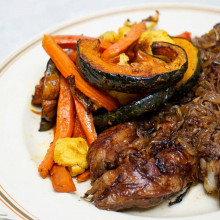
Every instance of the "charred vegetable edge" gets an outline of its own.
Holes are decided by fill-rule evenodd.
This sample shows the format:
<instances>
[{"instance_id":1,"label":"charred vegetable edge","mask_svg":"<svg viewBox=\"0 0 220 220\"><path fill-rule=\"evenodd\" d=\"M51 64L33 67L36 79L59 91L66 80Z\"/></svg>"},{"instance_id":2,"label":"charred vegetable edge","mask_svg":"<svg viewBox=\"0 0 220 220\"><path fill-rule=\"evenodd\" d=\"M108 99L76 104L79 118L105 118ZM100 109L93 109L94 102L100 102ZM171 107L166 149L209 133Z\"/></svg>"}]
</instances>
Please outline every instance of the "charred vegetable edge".
<instances>
[{"instance_id":1,"label":"charred vegetable edge","mask_svg":"<svg viewBox=\"0 0 220 220\"><path fill-rule=\"evenodd\" d=\"M104 72L96 68L92 67L92 65L83 58L80 49L80 41L78 41L77 46L77 57L76 62L81 74L85 79L85 80L94 85L102 89L109 90L113 90L121 92L130 93L143 93L141 94L152 93L164 89L176 84L183 76L188 66L188 60L186 55L186 61L179 69L163 73L164 74L159 74L149 78L132 76L131 75L111 74L113 73ZM156 45L157 41L152 44ZM163 43L162 41L157 43ZM185 54L185 50L183 49L183 50ZM176 46L180 47L177 44ZM170 43L165 43L168 44Z\"/></svg>"},{"instance_id":2,"label":"charred vegetable edge","mask_svg":"<svg viewBox=\"0 0 220 220\"><path fill-rule=\"evenodd\" d=\"M94 122L98 130L102 130L110 126L122 123L144 114L145 113L155 110L169 100L173 95L175 91L175 87L170 87L168 88L160 91L153 94L149 95L142 99L134 103L129 105L123 106L117 109L106 113L102 115L96 116L94 118Z\"/></svg>"}]
</instances>

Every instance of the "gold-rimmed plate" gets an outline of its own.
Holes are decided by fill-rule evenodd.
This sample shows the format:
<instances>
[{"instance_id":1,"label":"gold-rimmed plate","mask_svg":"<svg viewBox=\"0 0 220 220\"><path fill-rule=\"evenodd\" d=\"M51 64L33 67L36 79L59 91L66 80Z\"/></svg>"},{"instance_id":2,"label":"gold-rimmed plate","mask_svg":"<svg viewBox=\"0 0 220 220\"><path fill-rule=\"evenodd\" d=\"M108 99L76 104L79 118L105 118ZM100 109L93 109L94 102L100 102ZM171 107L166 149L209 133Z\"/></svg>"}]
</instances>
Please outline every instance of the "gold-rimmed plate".
<instances>
[{"instance_id":1,"label":"gold-rimmed plate","mask_svg":"<svg viewBox=\"0 0 220 220\"><path fill-rule=\"evenodd\" d=\"M40 117L32 112L31 113L30 106L31 96L34 90L35 85L43 74L48 58L41 46L41 35L25 45L18 51L14 53L0 65L0 138L1 142L0 147L0 199L5 207L18 218L29 219L107 219L142 219L142 216L155 219L165 217L171 217L180 219L185 216L188 219L219 219L220 215L218 200L206 194L201 185L194 187L181 203L169 208L166 201L158 207L146 210L141 210L133 209L128 211L118 212L111 212L97 209L94 205L83 200L81 197L90 186L89 182L78 184L76 182L77 193L63 194L54 192L49 178L44 180L39 177L37 170L37 166L42 159L52 138L52 132L38 132ZM200 35L209 31L214 25L220 21L220 9L205 6L160 4L158 5L144 5L103 12L97 15L87 17L76 21L72 21L46 33L57 34L82 34L96 37L108 30L116 30L128 18L133 21L138 21L150 15L154 14L155 10L160 10L160 18L158 29L166 29L170 35L176 35L185 31L190 31L193 36Z\"/></svg>"}]
</instances>

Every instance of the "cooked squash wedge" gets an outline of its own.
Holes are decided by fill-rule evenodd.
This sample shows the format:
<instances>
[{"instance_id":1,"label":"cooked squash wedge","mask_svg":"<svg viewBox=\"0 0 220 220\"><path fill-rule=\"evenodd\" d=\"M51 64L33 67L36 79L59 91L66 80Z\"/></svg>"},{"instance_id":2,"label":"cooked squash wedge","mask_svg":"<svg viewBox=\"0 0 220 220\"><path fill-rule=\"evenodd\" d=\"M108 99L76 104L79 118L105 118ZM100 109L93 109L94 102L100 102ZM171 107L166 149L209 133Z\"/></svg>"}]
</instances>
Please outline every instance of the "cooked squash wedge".
<instances>
[{"instance_id":1,"label":"cooked squash wedge","mask_svg":"<svg viewBox=\"0 0 220 220\"><path fill-rule=\"evenodd\" d=\"M173 44L174 44L174 43L173 39L169 36L167 32L163 30L146 30L141 36L138 42L141 44L143 42L147 42L147 46L144 51L150 53L148 54L152 54L151 47L152 43L156 41L160 41L167 42Z\"/></svg>"},{"instance_id":2,"label":"cooked squash wedge","mask_svg":"<svg viewBox=\"0 0 220 220\"><path fill-rule=\"evenodd\" d=\"M186 52L180 47L176 45L164 42L154 42L151 46L152 52L155 56L147 54L144 59L137 62L130 63L129 65L121 65L102 60L100 50L99 51L100 43L98 40L79 40L77 44L77 57L76 62L82 76L90 83L102 89L109 90L113 90L128 93L143 93L143 94L155 92L168 87L174 85L181 80L187 68L188 62ZM157 55L168 57L169 63L156 57Z\"/></svg>"},{"instance_id":3,"label":"cooked squash wedge","mask_svg":"<svg viewBox=\"0 0 220 220\"><path fill-rule=\"evenodd\" d=\"M96 128L100 131L104 130L105 128L131 120L148 112L150 112L157 109L166 102L172 97L175 91L175 86L168 88L155 93L147 96L144 98L132 104L123 106L115 110L108 112L104 114L100 115L94 117L94 121Z\"/></svg>"},{"instance_id":4,"label":"cooked squash wedge","mask_svg":"<svg viewBox=\"0 0 220 220\"><path fill-rule=\"evenodd\" d=\"M191 89L196 83L198 77L201 72L201 64L200 53L199 49L195 46L193 44L191 41L184 38L175 37L171 39L173 39L175 43L176 44L183 48L186 52L188 57L188 67L182 79L177 83L177 87L176 92L178 95L183 95Z\"/></svg>"}]
</instances>

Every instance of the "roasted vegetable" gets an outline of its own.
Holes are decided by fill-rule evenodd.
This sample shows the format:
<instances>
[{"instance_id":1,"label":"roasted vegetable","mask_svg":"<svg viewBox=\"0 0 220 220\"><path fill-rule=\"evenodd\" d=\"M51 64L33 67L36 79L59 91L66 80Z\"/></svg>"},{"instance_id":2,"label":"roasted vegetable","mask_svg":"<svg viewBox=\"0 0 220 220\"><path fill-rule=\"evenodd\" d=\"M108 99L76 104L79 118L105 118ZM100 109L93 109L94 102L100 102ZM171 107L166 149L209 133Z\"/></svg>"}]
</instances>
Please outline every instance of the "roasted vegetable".
<instances>
[{"instance_id":1,"label":"roasted vegetable","mask_svg":"<svg viewBox=\"0 0 220 220\"><path fill-rule=\"evenodd\" d=\"M196 84L197 80L198 77L201 72L201 64L200 53L199 49L195 46L193 44L191 41L184 38L174 37L173 39L175 43L176 44L180 46L186 51L188 58L188 67L181 81L179 83L178 81L176 92L177 95L183 95L185 94Z\"/></svg>"},{"instance_id":2,"label":"roasted vegetable","mask_svg":"<svg viewBox=\"0 0 220 220\"><path fill-rule=\"evenodd\" d=\"M158 55L165 56L170 62L168 63L154 56L147 54L143 60L139 62L135 62L128 65L120 65L111 63L102 59L99 50L100 44L98 40L79 40L77 44L77 57L76 61L79 69L83 77L91 84L106 90L114 90L129 93L143 93L143 94L155 92L173 85L180 81L187 68L187 57L185 51L179 46L163 42L154 42L151 47L154 55Z\"/></svg>"},{"instance_id":3,"label":"roasted vegetable","mask_svg":"<svg viewBox=\"0 0 220 220\"><path fill-rule=\"evenodd\" d=\"M95 38L87 36L79 35L57 35L53 36L54 41L61 47L64 49L76 49L76 44L79 39L95 39ZM102 51L106 49L110 46L111 46L111 43L100 39L101 40L101 44L100 49Z\"/></svg>"},{"instance_id":4,"label":"roasted vegetable","mask_svg":"<svg viewBox=\"0 0 220 220\"><path fill-rule=\"evenodd\" d=\"M75 98L74 99L76 112L81 125L87 140L88 144L91 145L97 138L97 134L94 123L93 118L93 117L92 113L87 111L81 103Z\"/></svg>"},{"instance_id":5,"label":"roasted vegetable","mask_svg":"<svg viewBox=\"0 0 220 220\"><path fill-rule=\"evenodd\" d=\"M175 91L175 87L171 87L166 89L165 89L150 95L134 103L129 105L123 106L117 109L106 113L102 115L95 116L94 118L94 122L98 130L102 130L110 126L122 123L126 121L130 120L143 114L147 112L149 112L155 110L170 99Z\"/></svg>"},{"instance_id":6,"label":"roasted vegetable","mask_svg":"<svg viewBox=\"0 0 220 220\"><path fill-rule=\"evenodd\" d=\"M54 154L54 160L58 165L62 165L68 167L72 176L76 176L84 172L88 167L88 163L86 159L87 154L88 150L88 145L85 139L81 138L62 138L57 140L55 147Z\"/></svg>"},{"instance_id":7,"label":"roasted vegetable","mask_svg":"<svg viewBox=\"0 0 220 220\"><path fill-rule=\"evenodd\" d=\"M171 37L170 37L166 31L162 30L146 30L141 36L138 42L139 42L140 45L143 42L145 45L144 51L152 55L151 46L154 43L152 42L159 41L167 42L173 44L174 44L174 42Z\"/></svg>"},{"instance_id":8,"label":"roasted vegetable","mask_svg":"<svg viewBox=\"0 0 220 220\"><path fill-rule=\"evenodd\" d=\"M54 164L50 172L51 179L53 187L55 191L64 193L76 191L76 188L74 183L71 177L70 173L67 169L66 167L57 165L58 164Z\"/></svg>"},{"instance_id":9,"label":"roasted vegetable","mask_svg":"<svg viewBox=\"0 0 220 220\"><path fill-rule=\"evenodd\" d=\"M55 144L58 139L67 137L71 137L73 132L74 124L75 113L74 102L69 86L68 82L61 75L60 78L60 88L57 111L56 125L54 137L53 141L47 151L42 162L41 163L38 168L39 173L42 178L46 178L52 168L54 164L54 154Z\"/></svg>"},{"instance_id":10,"label":"roasted vegetable","mask_svg":"<svg viewBox=\"0 0 220 220\"><path fill-rule=\"evenodd\" d=\"M98 37L100 38L98 39L101 39L105 41L113 43L117 41L119 38L118 34L114 31L107 31Z\"/></svg>"},{"instance_id":11,"label":"roasted vegetable","mask_svg":"<svg viewBox=\"0 0 220 220\"><path fill-rule=\"evenodd\" d=\"M52 128L55 123L56 115L57 104L57 100L43 100L42 103L42 107L41 118L40 127L39 131L46 131Z\"/></svg>"},{"instance_id":12,"label":"roasted vegetable","mask_svg":"<svg viewBox=\"0 0 220 220\"><path fill-rule=\"evenodd\" d=\"M44 75L44 79L42 89L42 110L40 127L39 131L45 131L50 129L54 125L56 117L56 110L59 93L59 72L56 67L52 60L50 59L47 64L47 67Z\"/></svg>"},{"instance_id":13,"label":"roasted vegetable","mask_svg":"<svg viewBox=\"0 0 220 220\"><path fill-rule=\"evenodd\" d=\"M88 112L91 112L97 110L100 106L97 104L91 99L86 96L86 95L76 88L75 82L75 78L74 76L71 76L67 77L67 79L70 85L71 92L73 96L74 97L81 103Z\"/></svg>"},{"instance_id":14,"label":"roasted vegetable","mask_svg":"<svg viewBox=\"0 0 220 220\"><path fill-rule=\"evenodd\" d=\"M108 91L109 94L116 99L117 99L120 105L126 105L138 100L139 100L145 96L147 95L139 94L132 94L124 93L115 91L111 90L113 91Z\"/></svg>"},{"instance_id":15,"label":"roasted vegetable","mask_svg":"<svg viewBox=\"0 0 220 220\"><path fill-rule=\"evenodd\" d=\"M62 75L66 78L69 76L75 76L76 83L76 87L87 96L95 101L108 110L112 110L117 108L118 107L118 103L111 97L102 91L101 91L94 87L85 80L82 77L78 71L75 65L75 64L70 58L62 49L53 39L50 35L44 35L42 43L42 45L45 50L51 58Z\"/></svg>"},{"instance_id":16,"label":"roasted vegetable","mask_svg":"<svg viewBox=\"0 0 220 220\"><path fill-rule=\"evenodd\" d=\"M42 104L42 93L43 87L44 77L42 77L39 82L39 84L35 86L35 92L33 96L32 94L32 99L31 104L37 106L41 106Z\"/></svg>"},{"instance_id":17,"label":"roasted vegetable","mask_svg":"<svg viewBox=\"0 0 220 220\"><path fill-rule=\"evenodd\" d=\"M154 28L157 24L159 20L159 11L156 10L154 15L153 16L149 16L148 18L142 20L142 22L145 22L147 30L150 30Z\"/></svg>"},{"instance_id":18,"label":"roasted vegetable","mask_svg":"<svg viewBox=\"0 0 220 220\"><path fill-rule=\"evenodd\" d=\"M146 26L145 23L141 22L140 22L132 25L130 30L128 32L124 37L120 39L109 47L102 53L101 58L108 61L108 60L117 56L124 52L126 50L134 43L138 40L142 33L146 30Z\"/></svg>"}]
</instances>

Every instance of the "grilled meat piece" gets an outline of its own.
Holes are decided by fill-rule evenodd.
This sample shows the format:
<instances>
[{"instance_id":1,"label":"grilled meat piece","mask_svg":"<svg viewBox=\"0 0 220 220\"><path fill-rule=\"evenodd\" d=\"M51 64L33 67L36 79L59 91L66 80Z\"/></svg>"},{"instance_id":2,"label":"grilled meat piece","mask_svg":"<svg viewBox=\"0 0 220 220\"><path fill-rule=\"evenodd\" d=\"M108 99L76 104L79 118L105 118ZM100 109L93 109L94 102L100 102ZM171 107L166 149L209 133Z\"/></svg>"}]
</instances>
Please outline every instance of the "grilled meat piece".
<instances>
[{"instance_id":1,"label":"grilled meat piece","mask_svg":"<svg viewBox=\"0 0 220 220\"><path fill-rule=\"evenodd\" d=\"M176 106L172 108L168 108L161 112L157 116L153 116L150 120L133 121L118 125L106 130L98 136L98 138L92 145L89 150L88 157L90 164L90 172L93 185L92 189L86 192L86 196L92 195L92 200L98 208L112 210L119 210L133 207L146 208L157 205L178 192L182 190L190 183L194 183L198 180L197 157L196 152L192 145L191 133L182 130L184 119ZM183 140L188 140L189 144L187 146Z\"/></svg>"},{"instance_id":2,"label":"grilled meat piece","mask_svg":"<svg viewBox=\"0 0 220 220\"><path fill-rule=\"evenodd\" d=\"M92 200L99 209L117 210L126 209L131 207L148 208L159 204L166 199L180 191L190 183L197 181L197 169L195 157L189 154L186 150L173 145L159 152L150 159L149 156L146 152L130 154L124 162L115 169L107 171L99 178L95 181L93 187L86 194L86 196L93 195Z\"/></svg>"},{"instance_id":3,"label":"grilled meat piece","mask_svg":"<svg viewBox=\"0 0 220 220\"><path fill-rule=\"evenodd\" d=\"M137 121L128 122L111 128L107 130L100 134L96 142L89 148L88 159L90 166L91 177L91 181L93 182L109 169L116 168L122 161L126 154L132 153L136 152L145 146L144 143L145 139L139 140L137 132Z\"/></svg>"},{"instance_id":4,"label":"grilled meat piece","mask_svg":"<svg viewBox=\"0 0 220 220\"><path fill-rule=\"evenodd\" d=\"M92 183L105 172L110 169L115 168L125 161L127 156L131 154L135 154L144 150L149 158L156 155L157 153L165 148L170 147L175 141L176 135L177 130L183 125L184 119L175 105L173 108L169 108L165 109L155 116L151 118L151 120L146 119L133 121L124 123L110 128L102 132L98 137L98 138L92 145L89 149L88 155L88 159L90 166L91 177Z\"/></svg>"}]
</instances>

